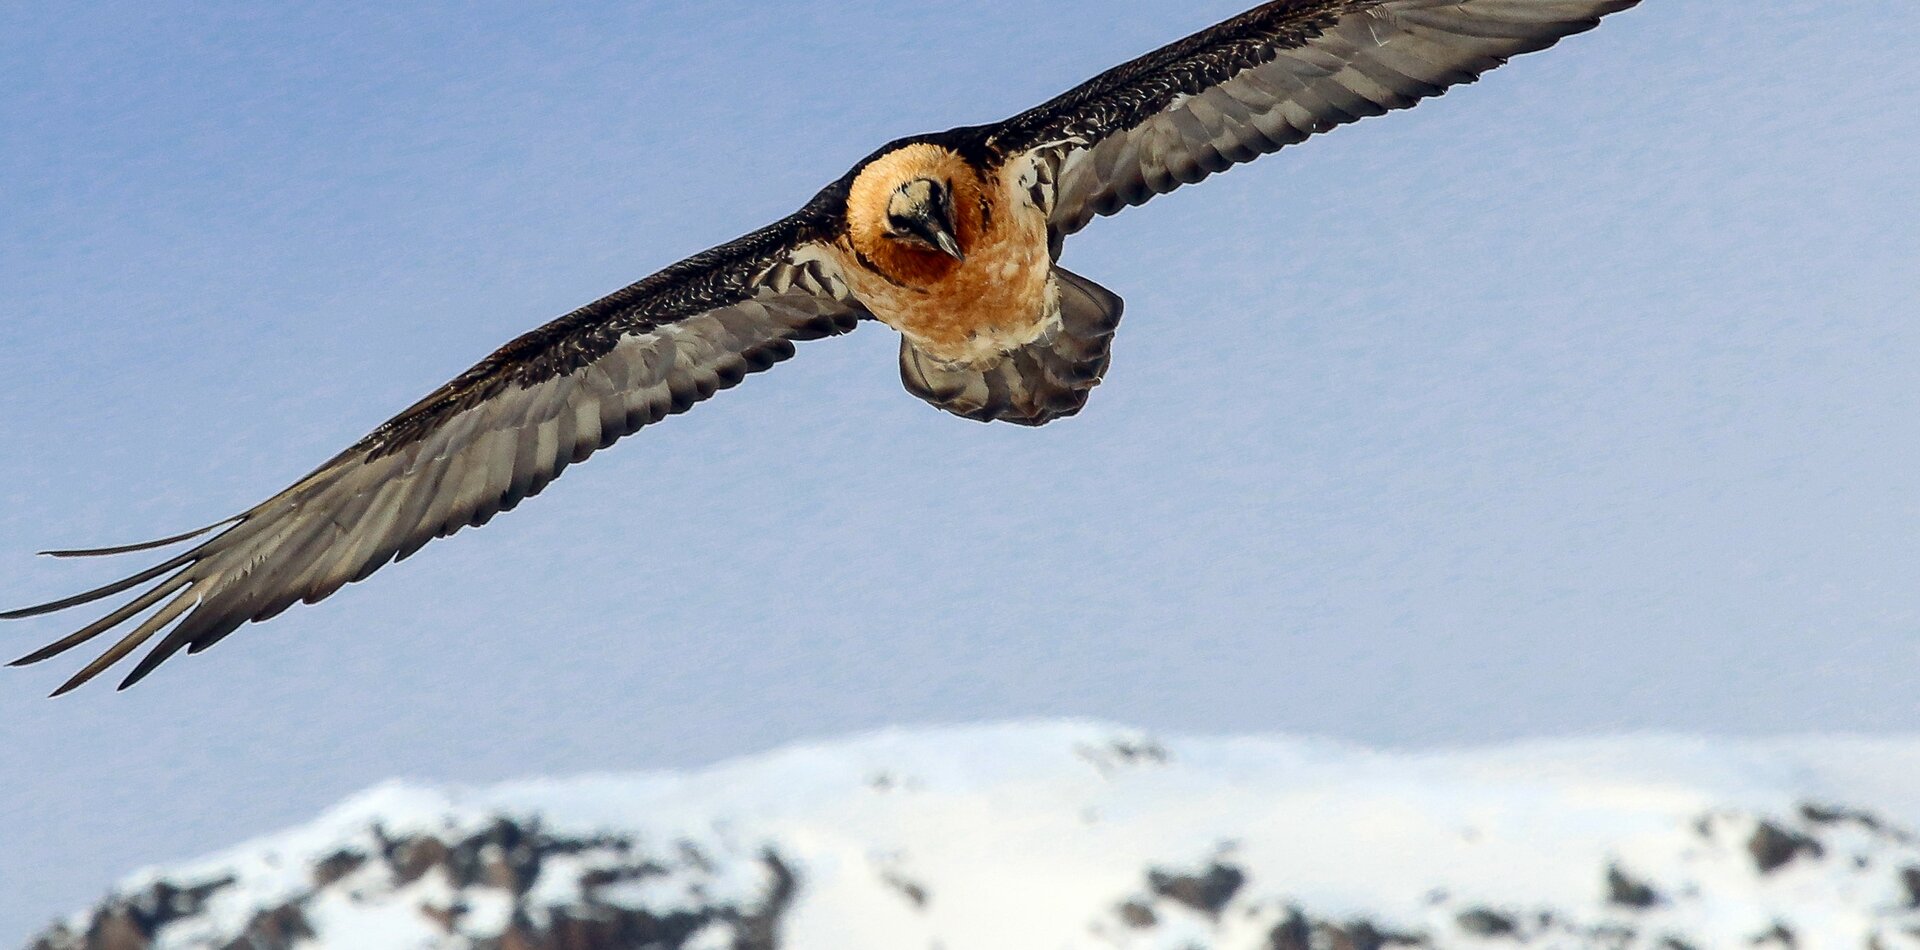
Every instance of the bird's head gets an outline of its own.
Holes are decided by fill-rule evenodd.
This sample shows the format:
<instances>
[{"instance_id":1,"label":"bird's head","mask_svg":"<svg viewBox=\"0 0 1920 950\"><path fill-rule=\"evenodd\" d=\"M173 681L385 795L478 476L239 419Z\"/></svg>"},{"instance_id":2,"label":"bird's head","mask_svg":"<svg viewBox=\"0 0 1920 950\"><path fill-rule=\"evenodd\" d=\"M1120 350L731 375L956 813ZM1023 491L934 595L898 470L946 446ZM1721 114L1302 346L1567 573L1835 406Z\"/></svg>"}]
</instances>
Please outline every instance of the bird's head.
<instances>
[{"instance_id":1,"label":"bird's head","mask_svg":"<svg viewBox=\"0 0 1920 950\"><path fill-rule=\"evenodd\" d=\"M886 153L869 162L856 176L849 189L846 205L848 236L854 250L895 281L913 286L930 284L957 272L985 230L982 175L954 151L927 143L913 143Z\"/></svg>"},{"instance_id":2,"label":"bird's head","mask_svg":"<svg viewBox=\"0 0 1920 950\"><path fill-rule=\"evenodd\" d=\"M964 262L966 257L956 234L953 188L950 182L937 178L919 177L900 184L888 199L885 218L885 235L891 240L947 255L957 261Z\"/></svg>"}]
</instances>

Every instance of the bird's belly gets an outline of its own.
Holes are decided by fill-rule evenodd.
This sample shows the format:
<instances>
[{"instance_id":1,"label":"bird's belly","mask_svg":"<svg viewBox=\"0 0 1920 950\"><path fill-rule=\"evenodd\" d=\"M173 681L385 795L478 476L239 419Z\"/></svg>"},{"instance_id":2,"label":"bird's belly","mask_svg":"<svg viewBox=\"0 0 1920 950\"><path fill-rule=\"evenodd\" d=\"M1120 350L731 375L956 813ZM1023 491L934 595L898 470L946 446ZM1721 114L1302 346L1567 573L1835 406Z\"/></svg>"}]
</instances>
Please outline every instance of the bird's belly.
<instances>
[{"instance_id":1,"label":"bird's belly","mask_svg":"<svg viewBox=\"0 0 1920 950\"><path fill-rule=\"evenodd\" d=\"M1052 263L1043 227L1031 236L1020 230L970 250L966 262L954 264L937 279L907 287L870 272L860 273L850 281L854 293L876 318L900 331L924 354L944 362L973 365L995 361L1004 354L1048 336L1058 319L1058 292L1051 278Z\"/></svg>"}]
</instances>

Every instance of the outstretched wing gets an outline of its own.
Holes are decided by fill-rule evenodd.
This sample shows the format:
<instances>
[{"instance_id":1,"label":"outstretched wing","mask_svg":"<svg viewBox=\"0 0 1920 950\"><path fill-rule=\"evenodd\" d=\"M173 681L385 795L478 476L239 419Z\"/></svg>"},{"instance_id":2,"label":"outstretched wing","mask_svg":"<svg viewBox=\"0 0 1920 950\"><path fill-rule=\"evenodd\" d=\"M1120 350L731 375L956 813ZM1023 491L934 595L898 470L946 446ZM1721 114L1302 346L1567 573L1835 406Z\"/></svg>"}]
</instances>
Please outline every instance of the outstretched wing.
<instances>
[{"instance_id":1,"label":"outstretched wing","mask_svg":"<svg viewBox=\"0 0 1920 950\"><path fill-rule=\"evenodd\" d=\"M1082 229L1095 215L1109 215L1347 122L1410 106L1500 66L1513 56L1547 48L1566 36L1594 28L1602 16L1635 6L1640 0L1277 0L1111 71L994 129L988 144L1004 155L1036 152L1055 183L1051 221L1056 240Z\"/></svg>"},{"instance_id":2,"label":"outstretched wing","mask_svg":"<svg viewBox=\"0 0 1920 950\"><path fill-rule=\"evenodd\" d=\"M58 553L67 556L128 553L220 532L179 556L106 587L39 607L2 614L0 620L37 616L154 585L99 621L14 663L34 663L61 653L159 608L54 693L76 688L178 621L120 685L129 687L181 648L198 653L249 621L267 620L299 601L312 603L465 526L478 526L540 491L567 466L652 422L681 411L794 354L794 343L849 331L863 313L796 217L686 261L534 331L503 348L293 486L245 513L201 532L124 548Z\"/></svg>"}]
</instances>

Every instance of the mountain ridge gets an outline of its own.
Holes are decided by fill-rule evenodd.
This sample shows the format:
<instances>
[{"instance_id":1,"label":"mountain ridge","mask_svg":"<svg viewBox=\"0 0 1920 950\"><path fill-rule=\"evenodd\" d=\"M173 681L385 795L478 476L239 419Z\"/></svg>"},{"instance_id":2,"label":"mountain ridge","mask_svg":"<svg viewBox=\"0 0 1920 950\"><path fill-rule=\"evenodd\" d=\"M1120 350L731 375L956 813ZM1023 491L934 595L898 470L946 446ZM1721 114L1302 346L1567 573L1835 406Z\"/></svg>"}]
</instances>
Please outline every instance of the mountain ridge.
<instances>
[{"instance_id":1,"label":"mountain ridge","mask_svg":"<svg viewBox=\"0 0 1920 950\"><path fill-rule=\"evenodd\" d=\"M1920 738L1813 737L1740 741L1667 736L1528 742L1436 752L1388 752L1316 739L1157 737L1113 724L1071 721L887 730L832 742L803 744L694 771L521 780L483 788L390 782L350 798L312 822L193 861L148 869L126 878L106 900L35 937L31 950L120 950L444 947L514 950L1037 947L1305 950L1520 946L1678 950L1741 946L1920 949L1920 813Z\"/></svg>"}]
</instances>

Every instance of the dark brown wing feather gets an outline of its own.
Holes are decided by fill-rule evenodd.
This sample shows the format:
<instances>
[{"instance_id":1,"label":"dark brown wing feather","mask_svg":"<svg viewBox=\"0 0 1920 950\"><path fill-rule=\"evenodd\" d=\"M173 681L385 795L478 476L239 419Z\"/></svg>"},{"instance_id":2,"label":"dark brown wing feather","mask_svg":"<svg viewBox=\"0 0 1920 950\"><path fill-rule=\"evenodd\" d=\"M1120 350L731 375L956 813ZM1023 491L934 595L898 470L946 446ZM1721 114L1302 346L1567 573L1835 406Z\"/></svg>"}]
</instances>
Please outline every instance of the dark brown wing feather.
<instances>
[{"instance_id":1,"label":"dark brown wing feather","mask_svg":"<svg viewBox=\"0 0 1920 950\"><path fill-rule=\"evenodd\" d=\"M187 552L115 584L42 606L0 615L13 620L57 611L160 582L103 619L14 663L22 665L48 659L160 607L55 693L74 689L178 621L121 684L128 687L182 648L198 653L248 622L269 619L297 602L314 603L433 540L484 522L540 491L568 466L644 426L678 412L793 355L795 342L846 332L862 314L831 267L807 251L817 229L801 215L690 260L568 315L511 343L287 490L227 523L225 529ZM193 538L216 527L147 545L65 555L120 553Z\"/></svg>"},{"instance_id":2,"label":"dark brown wing feather","mask_svg":"<svg viewBox=\"0 0 1920 950\"><path fill-rule=\"evenodd\" d=\"M1080 230L1096 215L1107 215L1348 122L1402 108L1476 78L1519 54L1547 48L1569 35L1593 28L1602 16L1635 6L1640 0L1278 0L1117 68L992 130L988 144L1000 155L1041 152L1055 181L1052 221L1056 239Z\"/></svg>"}]
</instances>

